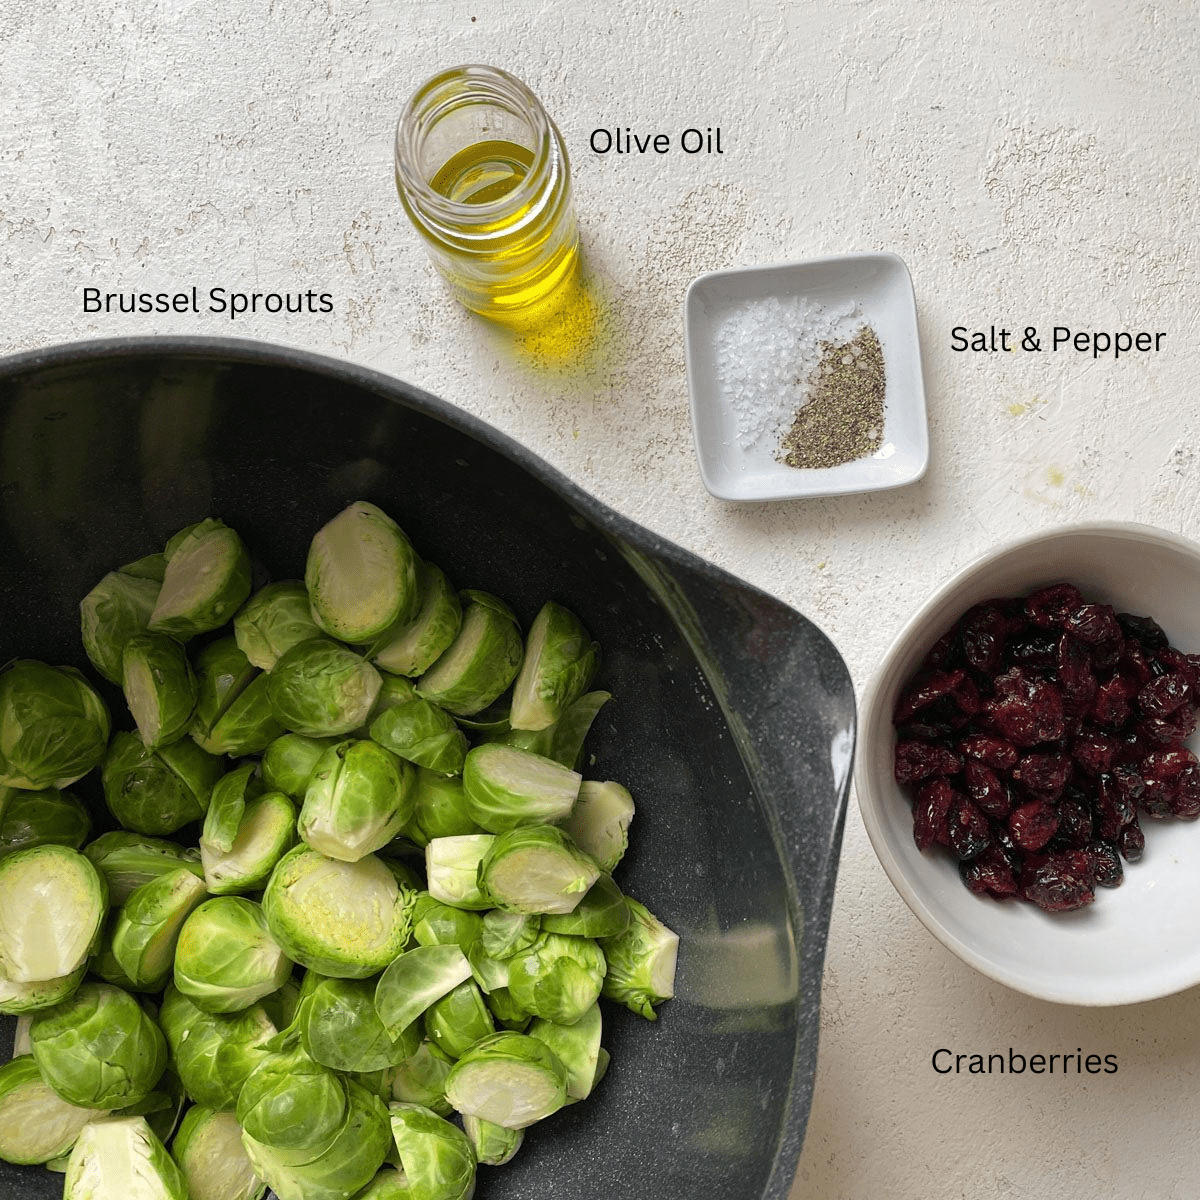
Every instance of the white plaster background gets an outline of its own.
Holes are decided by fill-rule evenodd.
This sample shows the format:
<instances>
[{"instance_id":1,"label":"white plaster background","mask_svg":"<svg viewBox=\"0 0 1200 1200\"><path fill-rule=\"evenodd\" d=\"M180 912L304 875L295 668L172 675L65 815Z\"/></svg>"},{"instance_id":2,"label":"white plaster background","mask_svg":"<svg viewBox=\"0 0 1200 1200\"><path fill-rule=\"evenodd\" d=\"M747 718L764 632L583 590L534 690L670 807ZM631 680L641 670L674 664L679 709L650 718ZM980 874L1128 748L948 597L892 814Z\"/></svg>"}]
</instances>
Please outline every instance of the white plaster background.
<instances>
[{"instance_id":1,"label":"white plaster background","mask_svg":"<svg viewBox=\"0 0 1200 1200\"><path fill-rule=\"evenodd\" d=\"M345 357L410 380L516 436L611 506L787 600L822 625L846 657L860 689L904 619L940 580L996 542L1040 526L1091 518L1138 519L1200 538L1197 372L1200 13L1196 1L956 4L946 0L605 4L584 0L303 0L225 4L215 0L0 0L0 353L82 338L158 332L245 336ZM817 1093L793 1196L819 1200L1191 1197L1199 1175L1200 991L1113 1011L1066 1008L1027 999L974 973L933 940L900 901L875 860L852 800L830 939ZM893 250L907 261L917 290L931 426L932 468L920 484L874 496L756 506L715 501L703 491L692 448L682 356L681 302L688 280L705 270L860 250ZM390 166L392 126L404 98L431 72L464 61L493 62L524 77L557 119L571 152L587 253L612 321L604 353L582 370L538 368L457 308L443 293L395 199ZM81 288L169 290L191 286L332 292L336 312L312 317L84 316ZM953 354L949 329L958 325L1166 331L1163 352L1112 361L1062 354ZM1121 1064L1116 1076L938 1077L928 1062L940 1045L967 1051L1111 1052ZM723 156L597 157L586 150L590 130L607 124L654 132L720 125Z\"/></svg>"}]
</instances>

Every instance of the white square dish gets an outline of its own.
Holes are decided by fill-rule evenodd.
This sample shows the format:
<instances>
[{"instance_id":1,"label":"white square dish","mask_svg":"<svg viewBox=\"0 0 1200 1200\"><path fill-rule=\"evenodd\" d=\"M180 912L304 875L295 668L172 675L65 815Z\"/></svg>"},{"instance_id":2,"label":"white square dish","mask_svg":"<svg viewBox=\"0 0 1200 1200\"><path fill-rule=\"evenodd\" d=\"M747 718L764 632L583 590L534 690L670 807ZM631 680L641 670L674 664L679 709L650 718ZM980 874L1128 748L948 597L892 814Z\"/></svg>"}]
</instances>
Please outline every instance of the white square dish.
<instances>
[{"instance_id":1,"label":"white square dish","mask_svg":"<svg viewBox=\"0 0 1200 1200\"><path fill-rule=\"evenodd\" d=\"M903 260L890 253L857 253L799 262L717 271L694 279L684 301L685 347L692 422L701 475L707 490L717 498L738 501L761 501L844 494L897 487L919 479L927 469L929 452L926 410L913 285ZM874 328L882 349L886 375L882 444L871 454L831 468L795 468L779 460L781 438L763 435L748 445L739 436L738 414L719 377L718 333L723 322L751 303L772 297L787 303L799 299L828 308L855 304L863 322Z\"/></svg>"}]
</instances>

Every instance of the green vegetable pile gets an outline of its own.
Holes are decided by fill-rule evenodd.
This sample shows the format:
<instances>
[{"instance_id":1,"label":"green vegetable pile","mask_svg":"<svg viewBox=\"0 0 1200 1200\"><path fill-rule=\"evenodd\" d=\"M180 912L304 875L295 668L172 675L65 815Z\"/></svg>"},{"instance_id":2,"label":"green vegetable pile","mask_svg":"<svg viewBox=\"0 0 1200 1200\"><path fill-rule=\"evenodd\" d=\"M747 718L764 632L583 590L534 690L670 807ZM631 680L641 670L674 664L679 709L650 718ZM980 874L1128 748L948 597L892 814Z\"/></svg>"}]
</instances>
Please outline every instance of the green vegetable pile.
<instances>
[{"instance_id":1,"label":"green vegetable pile","mask_svg":"<svg viewBox=\"0 0 1200 1200\"><path fill-rule=\"evenodd\" d=\"M672 995L677 937L613 880L635 809L623 785L581 777L585 736L609 694L590 690L599 651L573 612L548 601L524 634L510 606L483 590L457 590L380 508L357 501L312 538L303 581L271 582L253 591L251 557L237 532L212 518L178 532L162 551L107 574L81 602L82 643L97 672L123 692L132 728L116 730L103 696L79 671L18 659L0 671L0 1011L19 1015L15 1058L0 1068L0 1158L65 1171L65 1200L256 1200L270 1187L281 1200L461 1200L474 1194L477 1164L501 1165L517 1154L526 1128L590 1094L606 1070L600 997L654 1019L654 1006ZM95 770L116 826L93 839L90 810L66 789Z\"/></svg>"}]
</instances>

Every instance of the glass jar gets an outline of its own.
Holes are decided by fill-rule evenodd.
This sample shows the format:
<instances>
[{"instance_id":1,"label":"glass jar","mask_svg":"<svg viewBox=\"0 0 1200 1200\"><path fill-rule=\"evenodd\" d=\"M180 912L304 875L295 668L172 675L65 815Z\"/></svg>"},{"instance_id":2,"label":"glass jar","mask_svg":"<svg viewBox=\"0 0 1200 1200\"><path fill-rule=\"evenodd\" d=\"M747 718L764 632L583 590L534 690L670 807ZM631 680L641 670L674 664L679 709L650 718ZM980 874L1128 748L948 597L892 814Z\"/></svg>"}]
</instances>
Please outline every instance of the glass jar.
<instances>
[{"instance_id":1,"label":"glass jar","mask_svg":"<svg viewBox=\"0 0 1200 1200\"><path fill-rule=\"evenodd\" d=\"M579 237L572 204L568 159L561 135L532 92L511 74L491 66L465 65L438 74L419 88L400 116L395 141L395 180L403 207L425 241L433 263L465 307L488 318L515 325L535 322L554 308L579 270Z\"/></svg>"}]
</instances>

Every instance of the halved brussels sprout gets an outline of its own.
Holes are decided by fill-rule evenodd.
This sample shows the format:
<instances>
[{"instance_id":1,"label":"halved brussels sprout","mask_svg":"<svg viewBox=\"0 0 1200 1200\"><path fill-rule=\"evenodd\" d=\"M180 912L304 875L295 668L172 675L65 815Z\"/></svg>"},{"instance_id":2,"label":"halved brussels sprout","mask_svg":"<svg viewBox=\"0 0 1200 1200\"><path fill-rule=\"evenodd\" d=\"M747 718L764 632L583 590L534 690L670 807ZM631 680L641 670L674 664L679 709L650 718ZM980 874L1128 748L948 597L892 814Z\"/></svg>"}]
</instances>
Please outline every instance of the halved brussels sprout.
<instances>
[{"instance_id":1,"label":"halved brussels sprout","mask_svg":"<svg viewBox=\"0 0 1200 1200\"><path fill-rule=\"evenodd\" d=\"M448 777L424 768L418 768L413 794L414 810L406 831L408 837L419 847L423 848L432 838L473 834L486 832L471 817L460 775Z\"/></svg>"},{"instance_id":2,"label":"halved brussels sprout","mask_svg":"<svg viewBox=\"0 0 1200 1200\"><path fill-rule=\"evenodd\" d=\"M600 940L608 966L602 994L650 1020L657 1017L653 1006L673 997L679 937L639 902L626 896L631 919L623 934Z\"/></svg>"},{"instance_id":3,"label":"halved brussels sprout","mask_svg":"<svg viewBox=\"0 0 1200 1200\"><path fill-rule=\"evenodd\" d=\"M563 1024L571 1024L580 1019L600 996L606 969L605 957L597 943L590 939L543 932L534 946L508 958L507 990L512 999L522 1010L537 1017Z\"/></svg>"},{"instance_id":4,"label":"halved brussels sprout","mask_svg":"<svg viewBox=\"0 0 1200 1200\"><path fill-rule=\"evenodd\" d=\"M495 835L484 833L480 834L433 838L425 845L425 865L428 891L433 898L447 905L467 909L483 910L493 907L494 901L480 887L480 867L495 839Z\"/></svg>"},{"instance_id":5,"label":"halved brussels sprout","mask_svg":"<svg viewBox=\"0 0 1200 1200\"><path fill-rule=\"evenodd\" d=\"M257 1175L242 1142L242 1129L233 1113L195 1104L186 1114L171 1147L172 1156L183 1173L191 1200L258 1200L266 1194L267 1186Z\"/></svg>"},{"instance_id":6,"label":"halved brussels sprout","mask_svg":"<svg viewBox=\"0 0 1200 1200\"><path fill-rule=\"evenodd\" d=\"M595 862L580 850L562 830L553 824L523 826L495 836L479 865L479 887L495 906L509 912L547 914L571 913L601 874Z\"/></svg>"},{"instance_id":7,"label":"halved brussels sprout","mask_svg":"<svg viewBox=\"0 0 1200 1200\"><path fill-rule=\"evenodd\" d=\"M461 593L463 608L461 625L453 642L421 676L417 685L418 693L457 716L471 716L484 710L508 688L517 675L523 654L523 644L515 615L510 608L495 596L476 590L466 590Z\"/></svg>"},{"instance_id":8,"label":"halved brussels sprout","mask_svg":"<svg viewBox=\"0 0 1200 1200\"><path fill-rule=\"evenodd\" d=\"M279 989L291 973L292 964L270 933L260 906L242 896L226 895L208 899L190 914L180 930L174 961L174 981L176 988L202 1010L220 1013L238 1012Z\"/></svg>"},{"instance_id":9,"label":"halved brussels sprout","mask_svg":"<svg viewBox=\"0 0 1200 1200\"><path fill-rule=\"evenodd\" d=\"M62 979L83 964L100 935L108 903L107 888L98 870L84 855L68 847L48 843L13 853L0 861L0 977L16 984L31 984Z\"/></svg>"},{"instance_id":10,"label":"halved brussels sprout","mask_svg":"<svg viewBox=\"0 0 1200 1200\"><path fill-rule=\"evenodd\" d=\"M316 983L302 1001L298 1021L303 1046L313 1060L334 1070L359 1073L379 1071L396 1066L417 1052L421 1039L420 1023L415 1021L393 1038L384 1027L375 1009L375 982L371 980L353 980L326 978Z\"/></svg>"},{"instance_id":11,"label":"halved brussels sprout","mask_svg":"<svg viewBox=\"0 0 1200 1200\"><path fill-rule=\"evenodd\" d=\"M267 1181L279 1200L346 1200L372 1181L393 1145L386 1107L381 1099L351 1078L345 1081L348 1103L345 1119L331 1143L318 1156L296 1163L295 1156L243 1134L243 1142L258 1174Z\"/></svg>"},{"instance_id":12,"label":"halved brussels sprout","mask_svg":"<svg viewBox=\"0 0 1200 1200\"><path fill-rule=\"evenodd\" d=\"M462 620L462 606L458 594L438 567L428 562L420 562L416 571L420 609L411 621L401 623L384 632L368 648L367 655L381 669L404 676L415 677L426 671L450 645L458 633Z\"/></svg>"},{"instance_id":13,"label":"halved brussels sprout","mask_svg":"<svg viewBox=\"0 0 1200 1200\"><path fill-rule=\"evenodd\" d=\"M66 1163L63 1200L111 1200L117 1196L125 1200L190 1200L183 1174L143 1116L118 1117L96 1119L82 1129Z\"/></svg>"},{"instance_id":14,"label":"halved brussels sprout","mask_svg":"<svg viewBox=\"0 0 1200 1200\"><path fill-rule=\"evenodd\" d=\"M305 793L298 821L298 832L307 844L324 855L351 863L387 845L400 832L413 813L414 767L373 741L349 739L329 748L318 762Z\"/></svg>"},{"instance_id":15,"label":"halved brussels sprout","mask_svg":"<svg viewBox=\"0 0 1200 1200\"><path fill-rule=\"evenodd\" d=\"M599 647L589 636L576 615L558 603L549 600L540 610L530 627L526 641L524 658L513 688L510 722L513 729L540 731L557 721L569 705L584 693L596 669Z\"/></svg>"},{"instance_id":16,"label":"halved brussels sprout","mask_svg":"<svg viewBox=\"0 0 1200 1200\"><path fill-rule=\"evenodd\" d=\"M271 791L258 796L245 804L232 839L224 847L202 835L200 841L200 852L205 881L210 892L215 895L236 894L256 891L264 885L278 862L297 841L295 828L297 811L290 798L280 791ZM225 841L227 831L222 831L221 840Z\"/></svg>"},{"instance_id":17,"label":"halved brussels sprout","mask_svg":"<svg viewBox=\"0 0 1200 1200\"><path fill-rule=\"evenodd\" d=\"M560 1109L567 1100L567 1071L545 1043L520 1033L501 1031L483 1039L465 1053L451 1069L446 1081L446 1096L452 1106L462 1114L474 1116L509 1129L524 1128Z\"/></svg>"},{"instance_id":18,"label":"halved brussels sprout","mask_svg":"<svg viewBox=\"0 0 1200 1200\"><path fill-rule=\"evenodd\" d=\"M260 673L237 645L233 637L225 636L208 643L196 654L194 668L197 684L197 700L191 728L192 737L206 749L210 749L205 743L225 712L233 702Z\"/></svg>"},{"instance_id":19,"label":"halved brussels sprout","mask_svg":"<svg viewBox=\"0 0 1200 1200\"><path fill-rule=\"evenodd\" d=\"M17 659L0 669L0 785L30 790L68 787L103 760L110 730L110 716L103 700L78 671L68 667L54 667L32 659Z\"/></svg>"},{"instance_id":20,"label":"halved brussels sprout","mask_svg":"<svg viewBox=\"0 0 1200 1200\"><path fill-rule=\"evenodd\" d=\"M123 655L125 643L133 636L146 630L161 588L161 579L131 573L128 567L105 575L80 602L82 643L89 659L101 675L112 683L120 685L123 677ZM165 558L160 565L165 571Z\"/></svg>"},{"instance_id":21,"label":"halved brussels sprout","mask_svg":"<svg viewBox=\"0 0 1200 1200\"><path fill-rule=\"evenodd\" d=\"M82 981L89 967L86 961L69 974L56 979L25 983L16 983L0 977L0 1013L24 1014L55 1005L72 995Z\"/></svg>"},{"instance_id":22,"label":"halved brussels sprout","mask_svg":"<svg viewBox=\"0 0 1200 1200\"><path fill-rule=\"evenodd\" d=\"M269 789L281 791L295 800L302 800L316 766L325 750L338 743L337 737L318 738L292 733L286 733L270 742L262 756L260 767L264 783Z\"/></svg>"},{"instance_id":23,"label":"halved brussels sprout","mask_svg":"<svg viewBox=\"0 0 1200 1200\"><path fill-rule=\"evenodd\" d=\"M236 837L247 803L262 792L262 783L256 772L256 763L245 762L224 774L213 787L203 826L203 837L211 844L222 850L230 850Z\"/></svg>"},{"instance_id":24,"label":"halved brussels sprout","mask_svg":"<svg viewBox=\"0 0 1200 1200\"><path fill-rule=\"evenodd\" d=\"M224 771L222 759L201 749L189 737L154 750L144 746L136 733L118 732L113 738L102 767L102 779L107 806L118 822L128 831L151 835L172 834L191 822L203 819L209 804L212 788Z\"/></svg>"},{"instance_id":25,"label":"halved brussels sprout","mask_svg":"<svg viewBox=\"0 0 1200 1200\"><path fill-rule=\"evenodd\" d=\"M246 1135L263 1144L285 1152L288 1162L304 1162L316 1157L332 1144L344 1122L349 1104L345 1083L337 1073L313 1061L300 1044L267 1054L245 1080L237 1101L236 1116Z\"/></svg>"},{"instance_id":26,"label":"halved brussels sprout","mask_svg":"<svg viewBox=\"0 0 1200 1200\"><path fill-rule=\"evenodd\" d=\"M126 642L123 660L122 685L126 701L144 745L153 749L177 740L187 732L197 702L197 682L183 645L166 634L146 632L133 636Z\"/></svg>"},{"instance_id":27,"label":"halved brussels sprout","mask_svg":"<svg viewBox=\"0 0 1200 1200\"><path fill-rule=\"evenodd\" d=\"M170 1047L171 1056L187 1094L197 1103L216 1109L233 1109L245 1080L268 1052L267 1045L276 1037L277 1029L261 1003L232 1014L212 1014L199 1008L172 985L167 985L159 1015L160 1023Z\"/></svg>"},{"instance_id":28,"label":"halved brussels sprout","mask_svg":"<svg viewBox=\"0 0 1200 1200\"><path fill-rule=\"evenodd\" d=\"M429 1040L452 1058L457 1059L474 1043L495 1031L493 1019L477 984L468 978L431 1005L425 1012L423 1018L425 1033Z\"/></svg>"},{"instance_id":29,"label":"halved brussels sprout","mask_svg":"<svg viewBox=\"0 0 1200 1200\"><path fill-rule=\"evenodd\" d=\"M67 1154L82 1128L97 1117L97 1110L72 1104L60 1098L43 1080L36 1063L30 1055L14 1058L0 1067L0 1159L17 1164L42 1164Z\"/></svg>"},{"instance_id":30,"label":"halved brussels sprout","mask_svg":"<svg viewBox=\"0 0 1200 1200\"><path fill-rule=\"evenodd\" d=\"M501 1166L511 1161L523 1143L525 1129L508 1129L469 1114L462 1117L462 1128L471 1144L478 1163L494 1166Z\"/></svg>"},{"instance_id":31,"label":"halved brussels sprout","mask_svg":"<svg viewBox=\"0 0 1200 1200\"><path fill-rule=\"evenodd\" d=\"M10 788L0 788L0 859L19 850L43 844L57 844L79 849L85 842L91 827L91 817L86 807L73 794L54 789L27 791Z\"/></svg>"},{"instance_id":32,"label":"halved brussels sprout","mask_svg":"<svg viewBox=\"0 0 1200 1200\"><path fill-rule=\"evenodd\" d=\"M193 722L191 735L198 745L212 753L229 755L235 757L262 752L285 731L271 704L269 675L258 673L236 695L230 698L214 723L205 730L197 722Z\"/></svg>"},{"instance_id":33,"label":"halved brussels sprout","mask_svg":"<svg viewBox=\"0 0 1200 1200\"><path fill-rule=\"evenodd\" d=\"M124 903L117 914L111 936L111 953L136 991L159 992L170 978L180 931L189 915L208 896L204 880L182 865L139 886Z\"/></svg>"},{"instance_id":34,"label":"halved brussels sprout","mask_svg":"<svg viewBox=\"0 0 1200 1200\"><path fill-rule=\"evenodd\" d=\"M165 839L124 830L112 830L101 835L83 848L83 853L97 868L106 881L111 904L116 908L123 904L138 886L183 865L198 876L203 876L203 868L196 851Z\"/></svg>"},{"instance_id":35,"label":"halved brussels sprout","mask_svg":"<svg viewBox=\"0 0 1200 1200\"><path fill-rule=\"evenodd\" d=\"M428 1109L416 1104L393 1102L389 1107L391 1131L405 1181L411 1195L422 1200L471 1200L475 1187L476 1158L470 1141L460 1128Z\"/></svg>"},{"instance_id":36,"label":"halved brussels sprout","mask_svg":"<svg viewBox=\"0 0 1200 1200\"><path fill-rule=\"evenodd\" d=\"M555 822L567 817L576 801L582 780L580 774L552 760L529 751L498 743L483 743L467 753L463 771L463 783L469 810L473 818L488 832L499 833L525 825Z\"/></svg>"},{"instance_id":37,"label":"halved brussels sprout","mask_svg":"<svg viewBox=\"0 0 1200 1200\"><path fill-rule=\"evenodd\" d=\"M184 641L200 633L217 629L232 617L250 593L252 570L248 553L238 534L218 519L208 518L181 531L172 538L167 547L167 563L160 592L148 625L149 631L169 634Z\"/></svg>"},{"instance_id":38,"label":"halved brussels sprout","mask_svg":"<svg viewBox=\"0 0 1200 1200\"><path fill-rule=\"evenodd\" d=\"M447 712L435 704L421 697L415 697L410 701L389 708L373 719L369 728L370 738L407 761L445 775L455 775L461 772L468 747L466 736Z\"/></svg>"},{"instance_id":39,"label":"halved brussels sprout","mask_svg":"<svg viewBox=\"0 0 1200 1200\"><path fill-rule=\"evenodd\" d=\"M60 1097L77 1106L110 1110L136 1104L152 1092L167 1066L167 1047L162 1031L132 995L107 983L85 982L65 1002L34 1014L30 1024L31 1049L42 1076Z\"/></svg>"},{"instance_id":40,"label":"halved brussels sprout","mask_svg":"<svg viewBox=\"0 0 1200 1200\"><path fill-rule=\"evenodd\" d=\"M560 823L576 844L593 858L604 872L611 873L624 855L628 845L628 830L634 815L634 802L627 788L617 782L584 780L580 786L577 800L572 810Z\"/></svg>"},{"instance_id":41,"label":"halved brussels sprout","mask_svg":"<svg viewBox=\"0 0 1200 1200\"><path fill-rule=\"evenodd\" d=\"M590 1094L596 1081L600 1062L602 1027L602 1014L599 1004L594 1002L579 1019L568 1025L540 1018L533 1019L527 1030L528 1035L542 1041L551 1049L567 1070L567 1094L570 1100L582 1100Z\"/></svg>"},{"instance_id":42,"label":"halved brussels sprout","mask_svg":"<svg viewBox=\"0 0 1200 1200\"><path fill-rule=\"evenodd\" d=\"M483 915L477 911L467 910L448 905L434 898L426 890L418 893L413 915L413 938L420 945L456 944L466 953L478 939L483 930Z\"/></svg>"},{"instance_id":43,"label":"halved brussels sprout","mask_svg":"<svg viewBox=\"0 0 1200 1200\"><path fill-rule=\"evenodd\" d=\"M268 693L273 712L286 731L317 737L346 735L367 722L382 684L381 677L372 665L359 654L327 637L299 643L282 655L268 676Z\"/></svg>"},{"instance_id":44,"label":"halved brussels sprout","mask_svg":"<svg viewBox=\"0 0 1200 1200\"><path fill-rule=\"evenodd\" d=\"M420 1104L441 1116L448 1116L453 1111L445 1096L445 1082L453 1061L426 1038L418 1047L415 1053L397 1066L392 1079L392 1098L398 1101Z\"/></svg>"},{"instance_id":45,"label":"halved brussels sprout","mask_svg":"<svg viewBox=\"0 0 1200 1200\"><path fill-rule=\"evenodd\" d=\"M498 959L503 959L527 949L535 943L541 931L544 918L536 914L513 913L493 908L483 915L483 928L479 941L480 949L486 954Z\"/></svg>"},{"instance_id":46,"label":"halved brussels sprout","mask_svg":"<svg viewBox=\"0 0 1200 1200\"><path fill-rule=\"evenodd\" d=\"M281 581L267 584L254 593L239 610L233 619L234 635L238 647L252 664L265 671L270 671L282 654L301 642L321 636L322 631L313 619L307 589L300 581Z\"/></svg>"},{"instance_id":47,"label":"halved brussels sprout","mask_svg":"<svg viewBox=\"0 0 1200 1200\"><path fill-rule=\"evenodd\" d=\"M398 525L375 505L360 500L346 508L318 531L310 545L304 578L316 622L331 636L353 644L367 643L399 622L409 622L418 612L417 557L408 539Z\"/></svg>"},{"instance_id":48,"label":"halved brussels sprout","mask_svg":"<svg viewBox=\"0 0 1200 1200\"><path fill-rule=\"evenodd\" d=\"M602 873L572 911L565 914L545 914L541 920L541 928L548 932L591 938L613 937L624 932L632 918L625 897L610 875Z\"/></svg>"},{"instance_id":49,"label":"halved brussels sprout","mask_svg":"<svg viewBox=\"0 0 1200 1200\"><path fill-rule=\"evenodd\" d=\"M399 883L394 873L374 854L352 863L331 859L302 844L287 853L273 871L263 895L262 907L273 936L290 959L321 974L345 978L364 978L385 968L408 943L415 892Z\"/></svg>"},{"instance_id":50,"label":"halved brussels sprout","mask_svg":"<svg viewBox=\"0 0 1200 1200\"><path fill-rule=\"evenodd\" d=\"M611 694L603 691L592 691L584 694L569 705L555 722L538 731L532 731L513 728L506 723L503 728L491 730L483 740L498 741L540 754L574 770L580 770L586 738L600 710L611 698Z\"/></svg>"},{"instance_id":51,"label":"halved brussels sprout","mask_svg":"<svg viewBox=\"0 0 1200 1200\"><path fill-rule=\"evenodd\" d=\"M375 1005L378 1016L391 1037L397 1038L435 1002L471 976L470 964L460 948L454 944L416 946L400 954L386 967L376 986Z\"/></svg>"}]
</instances>

